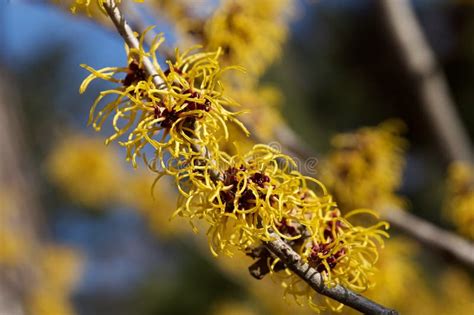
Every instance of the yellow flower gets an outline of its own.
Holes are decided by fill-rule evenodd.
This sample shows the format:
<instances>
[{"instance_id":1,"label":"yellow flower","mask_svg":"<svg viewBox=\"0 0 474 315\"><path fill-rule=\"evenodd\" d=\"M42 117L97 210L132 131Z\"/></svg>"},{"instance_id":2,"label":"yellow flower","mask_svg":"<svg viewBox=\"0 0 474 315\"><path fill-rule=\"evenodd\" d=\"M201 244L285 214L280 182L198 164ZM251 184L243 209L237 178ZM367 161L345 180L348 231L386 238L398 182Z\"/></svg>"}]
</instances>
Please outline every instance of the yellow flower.
<instances>
[{"instance_id":1,"label":"yellow flower","mask_svg":"<svg viewBox=\"0 0 474 315\"><path fill-rule=\"evenodd\" d=\"M389 120L376 127L368 127L362 128L355 132L337 135L332 140L333 151L328 155L327 159L320 168L323 180L334 195L339 205L344 209L365 208L363 207L377 208L388 203L402 205L402 201L395 193L401 184L403 167L405 163L403 155L406 142L400 135L405 125L399 120Z\"/></svg>"},{"instance_id":2,"label":"yellow flower","mask_svg":"<svg viewBox=\"0 0 474 315\"><path fill-rule=\"evenodd\" d=\"M444 212L451 220L455 225L460 233L471 239L474 239L474 166L464 162L455 162L449 167L447 183L448 194L445 199L444 206Z\"/></svg>"},{"instance_id":3,"label":"yellow flower","mask_svg":"<svg viewBox=\"0 0 474 315\"><path fill-rule=\"evenodd\" d=\"M217 150L218 140L228 138L227 123L233 122L246 132L245 127L234 117L238 114L228 111L226 107L236 105L233 100L224 95L222 85L219 80L222 72L229 68L222 69L218 61L220 50L211 53L195 52L196 48L181 53L176 49L176 62L167 61L167 70L162 71L156 58L156 51L164 39L160 34L154 40L148 53L143 50L143 41L146 31L140 38L140 50L131 49L128 53L129 57L129 66L124 68L105 68L98 71L84 65L92 74L81 85L80 92L84 92L91 81L97 78L120 84L115 88L102 92L92 106L89 121L96 130L100 130L105 120L111 116L115 133L108 138L107 143L128 134L128 138L118 143L127 148L127 156L136 167L136 159L148 143L156 150L154 157L147 161L152 169L159 171L169 169L166 163L185 156L199 155L209 151ZM144 56L151 57L156 71L165 84L157 87L145 73L142 62ZM116 95L113 100L108 102L98 111L98 104L110 95ZM115 76L125 72L125 78L120 79Z\"/></svg>"}]
</instances>

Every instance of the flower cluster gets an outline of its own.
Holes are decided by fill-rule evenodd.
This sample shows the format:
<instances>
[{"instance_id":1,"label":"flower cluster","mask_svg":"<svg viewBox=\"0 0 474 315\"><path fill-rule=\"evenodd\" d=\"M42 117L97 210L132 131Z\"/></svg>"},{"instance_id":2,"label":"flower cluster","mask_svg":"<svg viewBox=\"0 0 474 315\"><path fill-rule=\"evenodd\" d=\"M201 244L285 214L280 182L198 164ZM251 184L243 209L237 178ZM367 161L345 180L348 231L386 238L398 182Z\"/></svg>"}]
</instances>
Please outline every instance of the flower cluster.
<instances>
[{"instance_id":1,"label":"flower cluster","mask_svg":"<svg viewBox=\"0 0 474 315\"><path fill-rule=\"evenodd\" d=\"M127 135L126 139L118 142L127 148L127 156L136 166L136 160L145 146L149 144L155 149L154 158L146 160L154 170L170 170L166 163L176 158L202 154L204 149L212 152L216 150L216 144L222 139L228 139L228 122L232 122L247 134L246 128L234 117L238 114L230 111L226 107L237 105L234 101L223 94L223 88L219 80L221 73L229 68L222 69L218 61L220 50L211 53L197 52L194 48L181 53L177 49L174 63L167 60L167 69L163 72L156 57L156 52L163 40L161 35L156 36L148 53L143 49L143 42L146 32L140 38L140 49L128 49L128 67L110 67L98 70L83 66L92 73L83 83L80 88L81 93L85 91L91 81L97 78L118 84L116 88L101 92L92 106L89 122L96 130L100 130L107 119L112 116L114 132L106 141L109 142ZM143 65L143 57L151 57L155 69L163 83L157 87L152 77L147 75ZM124 78L118 78L121 73ZM112 95L112 100L107 98Z\"/></svg>"},{"instance_id":2,"label":"flower cluster","mask_svg":"<svg viewBox=\"0 0 474 315\"><path fill-rule=\"evenodd\" d=\"M215 256L221 253L232 254L235 249L246 251L249 255L263 263L261 267L272 266L267 271L278 272L286 268L278 259L274 259L267 251L260 246L264 241L272 241L275 233L290 244L301 256L304 261L321 273L328 285L341 284L358 291L366 290L370 285L371 270L378 257L378 247L383 244L383 238L389 235L383 230L388 227L386 223L382 222L369 227L354 226L349 220L350 216L370 211L354 211L343 217L323 185L315 179L301 175L295 168L295 163L291 158L264 145L256 145L250 152L244 155L229 156L222 153L221 163L212 168L183 167L179 176L182 195L178 209L175 214L193 220L205 220L209 225L208 234L210 249ZM311 288L299 278L291 274L289 279L284 279L287 293L295 296L299 300L304 295L315 310L319 307L312 300Z\"/></svg>"},{"instance_id":3,"label":"flower cluster","mask_svg":"<svg viewBox=\"0 0 474 315\"><path fill-rule=\"evenodd\" d=\"M284 123L277 106L282 97L275 87L265 86L260 86L259 79L271 63L275 61L281 54L282 46L288 31L288 25L294 15L295 0L274 1L270 0L228 0L220 1L217 8L209 15L209 8L217 5L211 1L195 2L187 0L158 0L150 3L164 19L172 20L181 46L186 47L193 43L198 42L203 44L204 49L211 51L222 48L222 60L225 65L242 65L247 71L246 75L241 75L237 72L228 72L223 79L227 89L227 94L237 101L249 114L242 117L242 121L253 127L253 133L259 138L267 142L273 141L278 127ZM237 146L243 150L248 149L256 143L237 130L233 135L230 142L238 142ZM224 141L220 147L227 152L234 152L234 146L226 146Z\"/></svg>"},{"instance_id":4,"label":"flower cluster","mask_svg":"<svg viewBox=\"0 0 474 315\"><path fill-rule=\"evenodd\" d=\"M290 157L264 145L256 145L245 154L230 155L222 151L220 143L229 138L228 130L231 123L245 133L248 132L227 107L237 104L225 94L220 78L224 70L218 60L221 49L211 53L188 50L183 53L176 51L175 62L167 61L164 72L157 59L156 52L163 40L161 35L155 37L148 52L143 47L146 32L140 36L140 47L128 50L128 66L121 68L106 68L98 70L85 66L92 74L84 80L80 90L84 92L91 81L97 78L117 84L115 88L102 92L95 101L91 109L90 122L96 130L101 130L105 121L111 117L114 133L106 141L118 140L127 150L127 158L136 164L137 157L142 156L149 167L159 173L158 179L165 175L173 175L180 195L177 209L174 214L188 219L196 231L195 221L205 221L209 227L207 233L211 252L215 255L223 254L232 255L236 250L243 251L267 268L268 272L276 274L284 270L291 276L283 280L287 292L299 300L304 296L315 310L318 302L313 302L311 289L305 282L290 273L286 266L266 249L265 243L281 238L300 254L301 258L321 274L327 285L343 284L351 289L362 291L370 286L369 276L378 256L378 248L382 246L388 225L383 221L368 227L354 226L349 220L352 216L371 211L357 210L343 216L322 183L297 171L296 164ZM149 144L155 153L151 159L145 157L145 148ZM254 6L255 14L266 14ZM149 69L150 62L153 66L156 77ZM237 13L242 9L231 7Z\"/></svg>"},{"instance_id":5,"label":"flower cluster","mask_svg":"<svg viewBox=\"0 0 474 315\"><path fill-rule=\"evenodd\" d=\"M351 209L365 207L379 207L388 203L402 205L402 200L394 194L401 184L403 167L405 163L403 155L406 142L400 135L404 128L403 122L396 120L389 120L376 127L365 127L353 133L340 134L335 136L332 141L333 150L322 165L321 170L323 181L328 185L329 189L335 196L339 204L344 209Z\"/></svg>"},{"instance_id":6,"label":"flower cluster","mask_svg":"<svg viewBox=\"0 0 474 315\"><path fill-rule=\"evenodd\" d=\"M460 233L471 239L474 239L474 166L464 162L457 162L450 165L447 183L448 191L448 195L445 201L444 210L446 214L456 226Z\"/></svg>"},{"instance_id":7,"label":"flower cluster","mask_svg":"<svg viewBox=\"0 0 474 315\"><path fill-rule=\"evenodd\" d=\"M222 152L220 163L213 168L196 169L195 164L181 169L179 177L182 194L182 203L175 214L192 219L204 219L211 225L209 232L211 249L216 255L220 252L230 252L229 248L234 247L243 250L260 240L270 240L270 229L276 232L286 239L292 239L299 236L280 233L278 227L285 222L289 223L307 217L309 222L317 209L330 208L333 204L322 186L318 181L303 176L299 173L290 170L296 166L292 159L263 145L257 145L248 154L231 156ZM322 191L321 197L307 187L309 181L315 183ZM216 166L219 171L215 173Z\"/></svg>"}]
</instances>

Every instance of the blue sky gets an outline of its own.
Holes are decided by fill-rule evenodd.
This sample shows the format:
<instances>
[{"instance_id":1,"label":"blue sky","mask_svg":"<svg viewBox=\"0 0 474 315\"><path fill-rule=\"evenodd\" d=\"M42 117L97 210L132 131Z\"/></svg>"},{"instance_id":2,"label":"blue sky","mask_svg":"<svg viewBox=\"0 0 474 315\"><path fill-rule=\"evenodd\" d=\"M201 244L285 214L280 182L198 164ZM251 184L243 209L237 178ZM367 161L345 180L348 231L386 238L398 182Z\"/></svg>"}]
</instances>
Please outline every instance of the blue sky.
<instances>
[{"instance_id":1,"label":"blue sky","mask_svg":"<svg viewBox=\"0 0 474 315\"><path fill-rule=\"evenodd\" d=\"M114 33L103 28L98 28L92 21L79 17L72 17L66 12L46 4L30 4L12 2L8 4L3 3L2 12L4 16L4 38L2 51L8 65L12 67L20 66L26 63L37 54L56 43L69 43L74 48L71 62L91 64L97 67L123 62L125 55L121 39Z\"/></svg>"}]
</instances>

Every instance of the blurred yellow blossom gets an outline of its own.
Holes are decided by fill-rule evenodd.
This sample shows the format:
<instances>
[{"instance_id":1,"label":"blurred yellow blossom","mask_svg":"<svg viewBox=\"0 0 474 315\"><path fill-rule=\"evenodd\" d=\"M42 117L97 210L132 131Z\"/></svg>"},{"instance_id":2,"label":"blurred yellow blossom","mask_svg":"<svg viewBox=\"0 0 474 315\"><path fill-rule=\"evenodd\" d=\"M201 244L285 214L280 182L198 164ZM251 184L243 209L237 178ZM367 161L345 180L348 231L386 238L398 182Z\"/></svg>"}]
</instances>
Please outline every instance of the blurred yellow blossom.
<instances>
[{"instance_id":1,"label":"blurred yellow blossom","mask_svg":"<svg viewBox=\"0 0 474 315\"><path fill-rule=\"evenodd\" d=\"M281 116L281 105L283 97L280 91L275 87L270 85L256 86L250 85L244 88L238 88L230 89L229 93L242 107L247 113L240 118L248 125L252 127L252 132L258 135L259 139L268 142L275 140L275 129L279 127L283 122L283 118Z\"/></svg>"},{"instance_id":2,"label":"blurred yellow blossom","mask_svg":"<svg viewBox=\"0 0 474 315\"><path fill-rule=\"evenodd\" d=\"M211 315L258 315L258 312L255 312L250 306L245 304L241 302L240 303L236 301L222 301L224 302L220 302L212 307Z\"/></svg>"},{"instance_id":3,"label":"blurred yellow blossom","mask_svg":"<svg viewBox=\"0 0 474 315\"><path fill-rule=\"evenodd\" d=\"M41 257L38 263L49 286L61 292L70 290L77 281L81 273L83 260L79 252L67 246L56 245L48 245L43 247L42 250Z\"/></svg>"},{"instance_id":4,"label":"blurred yellow blossom","mask_svg":"<svg viewBox=\"0 0 474 315\"><path fill-rule=\"evenodd\" d=\"M0 185L0 266L14 266L26 260L31 250L32 246L28 240L23 234L19 232L21 229L19 223L19 214L17 210L16 200L18 200L18 196L6 186Z\"/></svg>"},{"instance_id":5,"label":"blurred yellow blossom","mask_svg":"<svg viewBox=\"0 0 474 315\"><path fill-rule=\"evenodd\" d=\"M457 269L450 267L441 274L439 281L438 290L433 298L433 300L437 301L437 313L445 315L471 315L474 308L474 280L471 273L471 275L459 269Z\"/></svg>"},{"instance_id":6,"label":"blurred yellow blossom","mask_svg":"<svg viewBox=\"0 0 474 315\"><path fill-rule=\"evenodd\" d=\"M22 209L22 199L13 189L1 186L0 193L0 269L15 277L19 277L15 281L19 280L28 282L21 292L29 315L73 315L74 312L69 300L70 291L80 272L80 261L79 254L70 247L55 245L38 240L34 229L27 224L32 224L28 220L37 213L29 212L30 208ZM26 211L28 218L24 217Z\"/></svg>"},{"instance_id":7,"label":"blurred yellow blossom","mask_svg":"<svg viewBox=\"0 0 474 315\"><path fill-rule=\"evenodd\" d=\"M205 25L202 39L205 47L211 50L221 47L224 52L224 57L227 64L237 64L243 66L253 75L260 76L267 67L271 63L280 56L282 44L288 34L288 21L293 12L293 0L224 0Z\"/></svg>"},{"instance_id":8,"label":"blurred yellow blossom","mask_svg":"<svg viewBox=\"0 0 474 315\"><path fill-rule=\"evenodd\" d=\"M403 201L395 193L401 184L403 168L405 164L404 151L407 143L400 135L406 126L399 120L389 120L376 127L368 127L362 128L355 132L336 135L332 140L333 149L322 164L320 168L322 179L334 195L339 205L344 209L349 209L369 207L377 209L388 204L402 205Z\"/></svg>"},{"instance_id":9,"label":"blurred yellow blossom","mask_svg":"<svg viewBox=\"0 0 474 315\"><path fill-rule=\"evenodd\" d=\"M75 313L73 306L70 300L70 294L81 272L82 259L79 253L71 248L65 246L55 245L46 245L39 250L36 278L31 284L26 300L27 306L30 314L35 315L74 315Z\"/></svg>"},{"instance_id":10,"label":"blurred yellow blossom","mask_svg":"<svg viewBox=\"0 0 474 315\"><path fill-rule=\"evenodd\" d=\"M122 194L125 203L136 209L139 213L145 217L148 225L153 232L162 237L176 237L180 234L185 234L189 233L189 227L176 220L170 220L172 215L176 209L177 199L177 192L172 187L171 183L165 179L160 180L153 185L153 176L148 172L143 171L130 174L127 184L127 189Z\"/></svg>"},{"instance_id":11,"label":"blurred yellow blossom","mask_svg":"<svg viewBox=\"0 0 474 315\"><path fill-rule=\"evenodd\" d=\"M61 141L54 146L46 162L47 172L52 182L56 184L58 188L66 192L71 199L77 201L82 204L94 208L110 206L111 201L113 201L124 175L118 154L115 151L105 147L102 140L82 135L76 135L70 134L63 137Z\"/></svg>"},{"instance_id":12,"label":"blurred yellow blossom","mask_svg":"<svg viewBox=\"0 0 474 315\"><path fill-rule=\"evenodd\" d=\"M0 265L7 266L13 266L22 261L26 258L29 245L27 241L20 235L7 226L2 226L5 224L0 224Z\"/></svg>"},{"instance_id":13,"label":"blurred yellow blossom","mask_svg":"<svg viewBox=\"0 0 474 315\"><path fill-rule=\"evenodd\" d=\"M155 7L157 12L170 22L176 29L180 42L180 46L185 47L190 43L201 42L206 50L211 51L222 48L224 62L228 65L240 65L247 69L252 77L259 77L281 54L282 46L287 36L288 30L288 24L294 12L294 0L222 0L210 16L203 16L201 8L213 9L212 1L204 1L176 0L155 0L150 3Z\"/></svg>"},{"instance_id":14,"label":"blurred yellow blossom","mask_svg":"<svg viewBox=\"0 0 474 315\"><path fill-rule=\"evenodd\" d=\"M50 291L47 287L42 289L38 289L31 295L27 298L27 302L29 314L34 315L72 315L76 314L66 294L61 292L55 291Z\"/></svg>"},{"instance_id":15,"label":"blurred yellow blossom","mask_svg":"<svg viewBox=\"0 0 474 315\"><path fill-rule=\"evenodd\" d=\"M448 171L447 188L448 192L444 204L444 212L456 226L459 232L469 238L474 240L474 165L464 162L455 162L450 166Z\"/></svg>"},{"instance_id":16,"label":"blurred yellow blossom","mask_svg":"<svg viewBox=\"0 0 474 315\"><path fill-rule=\"evenodd\" d=\"M377 268L372 276L375 284L373 288L369 288L365 293L365 295L383 305L391 307L403 314L417 314L417 310L424 309L430 314L436 309L430 306L432 297L429 291L429 287L419 264L414 258L418 250L417 246L409 239L401 237L396 237L387 241L384 249L380 254L380 258L377 264ZM356 314L356 311L351 311L351 314Z\"/></svg>"}]
</instances>

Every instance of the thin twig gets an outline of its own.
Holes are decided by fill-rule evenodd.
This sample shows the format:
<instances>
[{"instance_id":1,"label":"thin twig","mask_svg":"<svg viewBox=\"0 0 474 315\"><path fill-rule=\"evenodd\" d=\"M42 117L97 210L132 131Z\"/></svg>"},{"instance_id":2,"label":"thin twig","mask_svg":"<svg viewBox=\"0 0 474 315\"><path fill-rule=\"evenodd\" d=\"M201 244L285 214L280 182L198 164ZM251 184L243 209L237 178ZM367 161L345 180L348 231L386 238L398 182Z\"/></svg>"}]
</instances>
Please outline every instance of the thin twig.
<instances>
[{"instance_id":1,"label":"thin twig","mask_svg":"<svg viewBox=\"0 0 474 315\"><path fill-rule=\"evenodd\" d=\"M388 33L400 56L400 62L412 80L413 87L418 95L423 109L429 121L438 142L449 162L459 160L471 162L473 158L471 142L459 116L456 111L454 102L450 93L446 79L421 29L413 9L408 0L377 0L376 2L382 14L382 19L387 25Z\"/></svg>"},{"instance_id":2,"label":"thin twig","mask_svg":"<svg viewBox=\"0 0 474 315\"><path fill-rule=\"evenodd\" d=\"M302 279L316 291L321 294L329 297L361 312L364 314L378 314L395 315L399 313L394 310L386 308L360 295L355 293L340 285L329 287L325 285L321 274L307 264L302 261L300 256L285 242L277 235L273 232L274 241L268 242L265 245L268 249L280 259L291 271Z\"/></svg>"},{"instance_id":3,"label":"thin twig","mask_svg":"<svg viewBox=\"0 0 474 315\"><path fill-rule=\"evenodd\" d=\"M107 13L114 24L117 30L122 37L129 48L139 49L139 42L133 31L125 19L119 8L113 0L107 0L104 6ZM159 76L157 72L149 58L145 57L142 60L144 69L148 76L151 76L156 87L159 87L165 84L164 80Z\"/></svg>"},{"instance_id":4,"label":"thin twig","mask_svg":"<svg viewBox=\"0 0 474 315\"><path fill-rule=\"evenodd\" d=\"M124 11L127 16L128 21L130 21L132 27L136 30L141 34L143 34L147 27L143 21L141 14L137 8L135 3L131 2L127 2L123 4L122 11ZM168 59L173 59L175 56L175 52L165 43L160 46L160 54ZM150 30L147 34L145 41L151 47L152 39L158 34L154 30Z\"/></svg>"},{"instance_id":5,"label":"thin twig","mask_svg":"<svg viewBox=\"0 0 474 315\"><path fill-rule=\"evenodd\" d=\"M474 267L474 244L471 242L438 227L405 211L399 209L387 208L382 212L382 216L394 226L404 232L414 237L421 242L438 248L448 253L461 262L471 267Z\"/></svg>"},{"instance_id":6,"label":"thin twig","mask_svg":"<svg viewBox=\"0 0 474 315\"><path fill-rule=\"evenodd\" d=\"M323 295L330 297L348 306L367 314L398 314L396 311L387 309L374 302L339 285L331 288L325 286L320 274L306 264L302 263L299 255L295 252L282 240L276 235L275 241L267 242L266 246L285 263L285 265L312 287L316 291ZM108 0L104 5L106 11L116 27L119 33L130 48L138 49L139 45L138 41L130 27L119 9L113 0ZM144 69L148 75L153 77L154 82L158 87L165 82L158 75L151 62L147 57L143 57L143 61Z\"/></svg>"}]
</instances>

